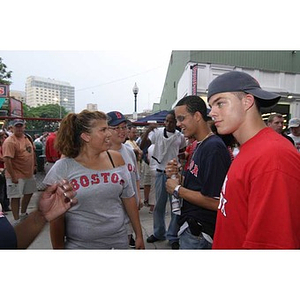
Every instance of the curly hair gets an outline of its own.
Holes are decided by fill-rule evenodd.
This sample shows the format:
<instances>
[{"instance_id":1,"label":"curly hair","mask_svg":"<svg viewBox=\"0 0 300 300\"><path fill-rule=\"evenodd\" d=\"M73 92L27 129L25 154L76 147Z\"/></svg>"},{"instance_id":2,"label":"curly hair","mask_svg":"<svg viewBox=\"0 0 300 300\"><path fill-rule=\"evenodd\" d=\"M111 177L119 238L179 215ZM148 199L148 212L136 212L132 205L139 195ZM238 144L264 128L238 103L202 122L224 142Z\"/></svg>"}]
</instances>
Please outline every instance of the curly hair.
<instances>
[{"instance_id":1,"label":"curly hair","mask_svg":"<svg viewBox=\"0 0 300 300\"><path fill-rule=\"evenodd\" d=\"M85 109L78 114L74 113L69 113L62 121L58 130L55 142L55 147L59 152L67 157L74 158L78 156L84 144L84 142L80 136L83 133L90 133L92 128L94 127L97 121L102 120L107 120L107 116L104 112L98 111L90 111Z\"/></svg>"}]
</instances>

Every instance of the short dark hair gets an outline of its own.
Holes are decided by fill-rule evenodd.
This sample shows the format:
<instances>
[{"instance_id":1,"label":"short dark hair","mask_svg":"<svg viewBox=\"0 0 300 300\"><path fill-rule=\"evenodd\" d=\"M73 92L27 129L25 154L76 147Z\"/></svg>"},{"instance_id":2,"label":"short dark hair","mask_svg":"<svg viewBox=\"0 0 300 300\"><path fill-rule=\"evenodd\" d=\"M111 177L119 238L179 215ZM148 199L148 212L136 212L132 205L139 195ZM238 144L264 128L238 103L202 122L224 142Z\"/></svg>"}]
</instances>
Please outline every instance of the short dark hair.
<instances>
[{"instance_id":1,"label":"short dark hair","mask_svg":"<svg viewBox=\"0 0 300 300\"><path fill-rule=\"evenodd\" d=\"M282 118L283 118L283 115L279 113L274 113L276 114L271 114L268 118L267 123L272 123L275 117Z\"/></svg>"},{"instance_id":2,"label":"short dark hair","mask_svg":"<svg viewBox=\"0 0 300 300\"><path fill-rule=\"evenodd\" d=\"M200 112L204 121L208 121L210 119L207 114L207 107L204 101L201 97L195 95L191 95L183 98L176 104L176 107L186 105L187 109L188 112L192 114L196 113L197 111Z\"/></svg>"},{"instance_id":3,"label":"short dark hair","mask_svg":"<svg viewBox=\"0 0 300 300\"><path fill-rule=\"evenodd\" d=\"M171 115L175 118L173 119L176 119L175 115L175 111L174 110L170 110L169 112L168 110L166 117L167 115Z\"/></svg>"}]
</instances>

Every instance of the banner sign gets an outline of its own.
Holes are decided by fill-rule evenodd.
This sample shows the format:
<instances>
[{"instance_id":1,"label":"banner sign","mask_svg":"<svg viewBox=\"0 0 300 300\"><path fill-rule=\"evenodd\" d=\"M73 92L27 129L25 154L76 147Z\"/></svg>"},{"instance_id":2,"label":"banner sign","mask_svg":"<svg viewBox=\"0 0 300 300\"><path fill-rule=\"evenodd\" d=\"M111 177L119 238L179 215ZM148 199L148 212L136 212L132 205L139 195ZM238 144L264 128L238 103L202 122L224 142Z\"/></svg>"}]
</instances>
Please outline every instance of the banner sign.
<instances>
[{"instance_id":1,"label":"banner sign","mask_svg":"<svg viewBox=\"0 0 300 300\"><path fill-rule=\"evenodd\" d=\"M0 84L0 96L1 98L5 98L8 97L9 93L9 85L6 85Z\"/></svg>"},{"instance_id":2,"label":"banner sign","mask_svg":"<svg viewBox=\"0 0 300 300\"><path fill-rule=\"evenodd\" d=\"M192 95L197 95L197 75L198 71L197 73L198 66L196 65L195 64L192 68Z\"/></svg>"},{"instance_id":3,"label":"banner sign","mask_svg":"<svg viewBox=\"0 0 300 300\"><path fill-rule=\"evenodd\" d=\"M10 98L10 115L12 116L19 117L23 117L23 105L21 101L13 98Z\"/></svg>"}]
</instances>

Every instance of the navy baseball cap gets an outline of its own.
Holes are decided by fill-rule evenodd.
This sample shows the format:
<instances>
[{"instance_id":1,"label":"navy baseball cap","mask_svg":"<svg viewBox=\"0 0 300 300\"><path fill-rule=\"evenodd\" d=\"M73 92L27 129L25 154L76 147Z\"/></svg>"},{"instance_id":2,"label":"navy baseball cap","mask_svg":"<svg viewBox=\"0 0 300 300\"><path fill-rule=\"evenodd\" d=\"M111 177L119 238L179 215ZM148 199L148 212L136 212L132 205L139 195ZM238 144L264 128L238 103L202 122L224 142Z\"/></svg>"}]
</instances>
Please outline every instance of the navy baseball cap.
<instances>
[{"instance_id":1,"label":"navy baseball cap","mask_svg":"<svg viewBox=\"0 0 300 300\"><path fill-rule=\"evenodd\" d=\"M20 125L24 125L25 123L25 121L21 119L16 119L12 121L12 126Z\"/></svg>"},{"instance_id":2,"label":"navy baseball cap","mask_svg":"<svg viewBox=\"0 0 300 300\"><path fill-rule=\"evenodd\" d=\"M208 87L208 100L212 96L218 93L231 92L244 92L252 95L256 97L261 107L269 107L275 105L279 100L281 96L277 94L263 90L260 86L257 80L248 74L244 72L236 71L231 71L220 75L211 82Z\"/></svg>"},{"instance_id":3,"label":"navy baseball cap","mask_svg":"<svg viewBox=\"0 0 300 300\"><path fill-rule=\"evenodd\" d=\"M108 125L111 126L116 126L123 122L125 122L127 123L128 121L121 112L116 111L112 111L108 113L107 112L108 120Z\"/></svg>"}]
</instances>

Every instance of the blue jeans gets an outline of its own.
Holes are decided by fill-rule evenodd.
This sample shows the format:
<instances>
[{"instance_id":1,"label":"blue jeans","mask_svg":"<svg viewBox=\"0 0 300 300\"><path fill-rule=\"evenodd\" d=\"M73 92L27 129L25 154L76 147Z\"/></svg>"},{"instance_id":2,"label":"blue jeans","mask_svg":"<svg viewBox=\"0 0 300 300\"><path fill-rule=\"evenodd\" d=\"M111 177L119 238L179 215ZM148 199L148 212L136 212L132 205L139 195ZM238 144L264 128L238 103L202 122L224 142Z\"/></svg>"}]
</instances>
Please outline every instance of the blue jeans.
<instances>
[{"instance_id":1,"label":"blue jeans","mask_svg":"<svg viewBox=\"0 0 300 300\"><path fill-rule=\"evenodd\" d=\"M187 228L179 237L180 243L179 241L180 247L180 249L210 249L212 248L212 244L205 239L202 235L202 233L200 236L196 236L191 233L189 228Z\"/></svg>"},{"instance_id":2,"label":"blue jeans","mask_svg":"<svg viewBox=\"0 0 300 300\"><path fill-rule=\"evenodd\" d=\"M158 239L163 240L167 238L170 242L178 241L178 236L177 234L179 230L178 219L178 215L173 214L170 210L171 216L171 220L166 234L165 216L166 206L168 199L171 204L171 195L167 193L165 185L167 180L165 173L161 172L156 172L155 190L156 194L156 202L153 213L153 218L154 236Z\"/></svg>"}]
</instances>

